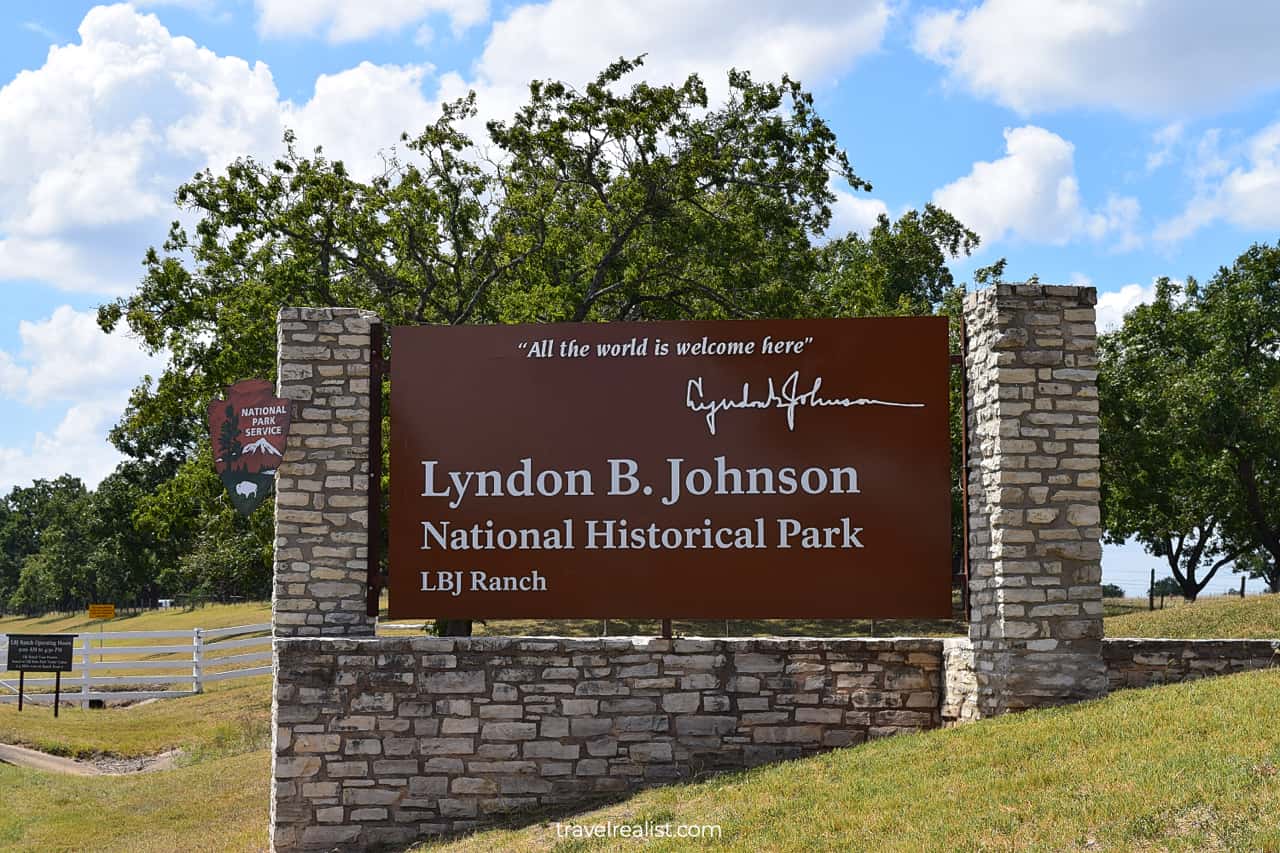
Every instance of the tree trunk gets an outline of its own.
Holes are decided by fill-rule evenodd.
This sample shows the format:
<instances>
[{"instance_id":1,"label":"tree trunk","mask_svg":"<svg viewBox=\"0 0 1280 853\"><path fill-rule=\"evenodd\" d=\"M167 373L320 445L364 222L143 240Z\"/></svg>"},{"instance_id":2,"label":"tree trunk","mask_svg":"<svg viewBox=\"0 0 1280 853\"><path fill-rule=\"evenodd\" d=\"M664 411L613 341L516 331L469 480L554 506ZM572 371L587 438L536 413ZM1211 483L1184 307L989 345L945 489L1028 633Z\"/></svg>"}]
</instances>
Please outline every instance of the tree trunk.
<instances>
[{"instance_id":1,"label":"tree trunk","mask_svg":"<svg viewBox=\"0 0 1280 853\"><path fill-rule=\"evenodd\" d=\"M442 620L442 626L441 635L448 637L471 637L473 624L472 620Z\"/></svg>"}]
</instances>

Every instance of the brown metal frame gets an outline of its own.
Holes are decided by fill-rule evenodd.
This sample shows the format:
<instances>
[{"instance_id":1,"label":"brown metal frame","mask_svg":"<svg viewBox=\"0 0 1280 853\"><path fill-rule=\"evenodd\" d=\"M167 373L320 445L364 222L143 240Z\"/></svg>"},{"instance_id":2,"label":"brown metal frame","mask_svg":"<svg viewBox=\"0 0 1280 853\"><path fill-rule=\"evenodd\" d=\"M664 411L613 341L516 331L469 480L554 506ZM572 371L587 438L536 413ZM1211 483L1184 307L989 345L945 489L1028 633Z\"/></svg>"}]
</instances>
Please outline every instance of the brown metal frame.
<instances>
[{"instance_id":1,"label":"brown metal frame","mask_svg":"<svg viewBox=\"0 0 1280 853\"><path fill-rule=\"evenodd\" d=\"M969 410L967 374L966 364L968 355L967 336L964 320L960 317L959 322L961 353L951 355L950 361L953 366L958 365L961 370L961 450L962 456L960 470L962 504L961 508L962 522L962 551L961 555L962 599L962 611L966 620L970 619L969 503L969 475L970 471L968 418Z\"/></svg>"},{"instance_id":2,"label":"brown metal frame","mask_svg":"<svg viewBox=\"0 0 1280 853\"><path fill-rule=\"evenodd\" d=\"M370 329L370 456L368 493L369 531L367 571L367 616L378 617L381 591L387 584L387 573L382 572L380 563L382 530L381 512L382 438L382 381L389 372L389 360L384 357L382 323L372 323ZM965 323L962 318L958 320L961 353L949 355L949 364L961 369L961 490L962 504L961 559L962 609L965 620L969 618L970 596L969 529L969 469L968 388L966 364L968 351ZM661 619L661 637L672 638L672 619Z\"/></svg>"},{"instance_id":3,"label":"brown metal frame","mask_svg":"<svg viewBox=\"0 0 1280 853\"><path fill-rule=\"evenodd\" d=\"M381 591L386 586L386 575L381 568L382 532L381 502L382 454L382 382L388 372L388 362L384 357L384 340L382 323L375 322L370 325L369 432L370 452L367 495L368 499L367 591L367 616L374 618L378 616Z\"/></svg>"}]
</instances>

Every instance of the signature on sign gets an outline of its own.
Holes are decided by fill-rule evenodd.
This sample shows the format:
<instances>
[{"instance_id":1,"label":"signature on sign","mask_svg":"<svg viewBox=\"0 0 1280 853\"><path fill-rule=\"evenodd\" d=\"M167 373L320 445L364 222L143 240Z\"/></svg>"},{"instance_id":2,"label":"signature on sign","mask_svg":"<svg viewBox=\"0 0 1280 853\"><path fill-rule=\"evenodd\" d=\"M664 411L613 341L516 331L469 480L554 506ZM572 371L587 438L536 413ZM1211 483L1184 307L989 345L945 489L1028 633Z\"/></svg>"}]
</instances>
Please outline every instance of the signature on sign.
<instances>
[{"instance_id":1,"label":"signature on sign","mask_svg":"<svg viewBox=\"0 0 1280 853\"><path fill-rule=\"evenodd\" d=\"M761 396L754 394L749 381L743 383L740 397L705 398L702 377L688 380L686 388L686 408L694 412L705 413L705 420L710 434L715 435L717 431L717 416L722 412L737 409L780 409L784 411L788 429L794 431L797 408L880 406L904 408L923 408L925 403L895 402L863 397L820 397L823 379L815 376L810 387L801 391L799 370L793 372L778 385L772 377L767 380L767 392Z\"/></svg>"}]
</instances>

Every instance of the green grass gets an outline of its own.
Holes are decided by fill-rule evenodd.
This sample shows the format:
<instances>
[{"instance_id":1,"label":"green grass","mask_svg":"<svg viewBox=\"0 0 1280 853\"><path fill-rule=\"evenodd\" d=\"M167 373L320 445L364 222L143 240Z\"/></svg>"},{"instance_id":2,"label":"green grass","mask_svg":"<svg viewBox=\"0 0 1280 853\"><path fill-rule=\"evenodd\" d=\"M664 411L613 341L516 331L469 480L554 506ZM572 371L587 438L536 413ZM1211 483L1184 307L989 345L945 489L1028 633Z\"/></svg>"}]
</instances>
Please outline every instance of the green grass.
<instances>
[{"instance_id":1,"label":"green grass","mask_svg":"<svg viewBox=\"0 0 1280 853\"><path fill-rule=\"evenodd\" d=\"M884 850L1061 849L1280 850L1280 744L1270 723L1280 712L1280 672L1257 672L1148 690L1120 692L1104 700L1048 711L1022 714L926 734L889 739L812 758L690 784L647 791L616 805L572 817L574 823L660 822L721 825L723 841L698 846L738 850ZM484 832L457 842L419 848L434 851L568 851L613 849L618 840L558 841L550 822L524 828ZM652 839L645 850L689 849L677 841Z\"/></svg>"},{"instance_id":2,"label":"green grass","mask_svg":"<svg viewBox=\"0 0 1280 853\"><path fill-rule=\"evenodd\" d=\"M952 729L885 740L800 761L644 792L616 805L564 819L579 823L646 821L721 825L723 841L697 846L742 850L914 850L933 849L1280 850L1280 744L1269 723L1280 714L1280 672L1266 671L1117 694L1098 702L1006 717ZM266 846L268 754L259 750L161 772L123 777L64 777L0 766L0 848L18 850L257 850ZM524 828L489 831L451 843L420 848L434 852L611 850L608 842L577 841L558 845L552 825L539 823ZM675 842L652 839L645 850L689 849ZM200 699L162 703L171 710Z\"/></svg>"},{"instance_id":3,"label":"green grass","mask_svg":"<svg viewBox=\"0 0 1280 853\"><path fill-rule=\"evenodd\" d=\"M116 777L78 777L41 773L0 764L0 850L47 853L86 850L137 853L170 853L174 851L265 851L267 843L269 751L259 751L167 771Z\"/></svg>"},{"instance_id":4,"label":"green grass","mask_svg":"<svg viewBox=\"0 0 1280 853\"><path fill-rule=\"evenodd\" d=\"M640 794L616 806L572 818L581 824L609 819L722 825L725 849L1249 849L1280 850L1280 742L1268 723L1280 713L1280 672L1269 671L1117 694L1103 701L879 742L801 761ZM262 746L269 734L269 677L215 685L202 696L92 712L67 707L56 721L46 707L0 706L0 740L73 756L107 754L136 758L182 747L186 756L177 770L121 777L72 778L0 766L0 848L22 850L252 850L265 848L268 757ZM1129 602L1108 602L1108 636L1280 636L1280 595L1244 599L1209 599L1148 614ZM608 850L606 842L556 842L552 827L538 824L523 829L492 831L442 847L446 850ZM268 618L238 605L189 613L151 613L143 629L244 624ZM500 629L566 633L565 623L489 623L488 633ZM816 623L794 621L766 626L776 633L812 634ZM610 633L656 631L656 625L610 622ZM578 634L598 634L599 621L580 620ZM645 849L681 849L678 844L652 840Z\"/></svg>"},{"instance_id":5,"label":"green grass","mask_svg":"<svg viewBox=\"0 0 1280 853\"><path fill-rule=\"evenodd\" d=\"M251 602L242 604L210 605L189 610L178 608L149 611L108 621L90 620L86 613L53 615L33 618L16 616L0 617L0 633L74 633L93 634L102 631L142 631L187 630L195 628L217 628L269 622L271 618L271 602Z\"/></svg>"},{"instance_id":6,"label":"green grass","mask_svg":"<svg viewBox=\"0 0 1280 853\"><path fill-rule=\"evenodd\" d=\"M1104 626L1106 637L1228 638L1280 639L1280 595L1269 594L1240 598L1229 596L1203 598L1189 604L1181 599L1167 600L1165 610L1148 611L1146 599L1114 600L1125 604L1107 604L1108 610L1117 614L1106 617ZM1138 606L1126 607L1129 602Z\"/></svg>"},{"instance_id":7,"label":"green grass","mask_svg":"<svg viewBox=\"0 0 1280 853\"><path fill-rule=\"evenodd\" d=\"M124 757L149 756L175 748L204 755L226 755L238 743L248 748L261 748L269 737L270 713L270 676L260 676L236 681L215 683L202 695L122 707L112 706L97 710L64 707L56 719L48 706L29 706L19 713L15 704L0 705L0 742L29 746L52 754L74 757L109 755Z\"/></svg>"},{"instance_id":8,"label":"green grass","mask_svg":"<svg viewBox=\"0 0 1280 853\"><path fill-rule=\"evenodd\" d=\"M85 614L57 615L36 618L20 617L0 617L0 633L75 633L89 638L92 647L133 646L157 644L190 646L190 639L175 638L150 640L126 639L94 640L99 631L188 631L197 627L208 629L265 623L271 620L270 602L256 602L230 605L211 605L191 610L176 609L156 610L104 622L89 620ZM124 662L109 656L98 659L110 663L115 660L120 664L107 669L96 669L94 676L173 676L190 672L191 652L185 651L176 653L134 654L128 656L134 660L173 661L174 669L161 671L151 668L131 668ZM210 674L227 669L218 663L218 657L266 648L220 650L215 639L206 643L204 657L204 671ZM80 689L73 676L64 674L64 691L71 693ZM157 683L156 689L184 690L191 685ZM13 684L18 680L17 672L0 672L0 678ZM52 693L52 686L31 687L31 692ZM120 689L148 689L141 685L128 685ZM245 663L237 663L232 668L244 667ZM48 676L42 672L35 677Z\"/></svg>"}]
</instances>

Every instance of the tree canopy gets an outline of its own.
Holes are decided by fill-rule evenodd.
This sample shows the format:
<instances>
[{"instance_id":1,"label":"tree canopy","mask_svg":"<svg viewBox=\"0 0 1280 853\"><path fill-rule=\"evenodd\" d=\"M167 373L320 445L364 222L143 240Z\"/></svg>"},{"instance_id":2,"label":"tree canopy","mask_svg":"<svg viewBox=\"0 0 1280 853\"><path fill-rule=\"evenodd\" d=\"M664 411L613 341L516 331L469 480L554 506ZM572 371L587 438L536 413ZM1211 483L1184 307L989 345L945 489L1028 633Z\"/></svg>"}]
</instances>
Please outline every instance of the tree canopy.
<instances>
[{"instance_id":1,"label":"tree canopy","mask_svg":"<svg viewBox=\"0 0 1280 853\"><path fill-rule=\"evenodd\" d=\"M973 250L979 238L944 211L931 205L892 220L883 215L868 234L828 234L839 180L856 192L871 188L853 169L811 96L797 81L758 82L745 72L729 72L726 98L713 105L696 74L673 86L634 81L643 58L615 61L581 90L559 81L533 81L527 102L509 119L489 122L480 141L464 132L478 114L474 94L444 106L438 120L383 152L383 169L371 178L357 177L318 148L305 155L291 132L275 162L240 157L221 171L203 170L176 190L176 201L193 225L174 223L162 245L147 252L138 291L98 309L104 331L126 325L148 349L169 359L162 375L137 387L110 439L130 459L169 471L133 508L137 528L173 546L155 574L165 586L258 589L270 571L270 512L262 509L248 520L236 519L209 462L203 407L225 387L245 377L275 378L275 313L286 305L362 307L376 311L388 325L825 316L953 312L959 305L948 261Z\"/></svg>"},{"instance_id":2,"label":"tree canopy","mask_svg":"<svg viewBox=\"0 0 1280 853\"><path fill-rule=\"evenodd\" d=\"M1120 329L1101 338L1100 386L1102 431L1104 524L1112 542L1134 536L1154 554L1165 558L1185 597L1193 600L1219 569L1237 559L1276 586L1280 563L1280 249L1256 244L1203 285L1191 277L1181 286L1166 278L1157 282L1154 302L1134 308Z\"/></svg>"}]
</instances>

